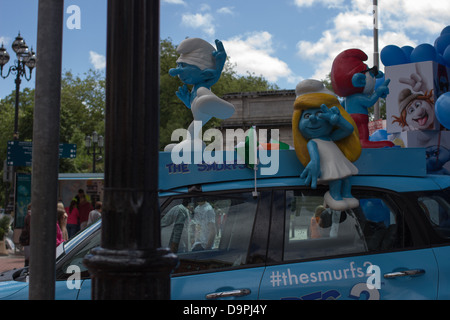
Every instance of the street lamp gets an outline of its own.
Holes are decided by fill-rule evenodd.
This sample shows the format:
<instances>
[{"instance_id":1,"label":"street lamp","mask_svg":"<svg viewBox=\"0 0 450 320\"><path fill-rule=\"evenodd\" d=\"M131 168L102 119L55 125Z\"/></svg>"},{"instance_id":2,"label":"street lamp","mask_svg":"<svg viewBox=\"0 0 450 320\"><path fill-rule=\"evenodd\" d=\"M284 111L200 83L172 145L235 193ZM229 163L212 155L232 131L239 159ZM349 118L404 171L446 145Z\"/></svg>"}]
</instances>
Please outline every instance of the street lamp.
<instances>
[{"instance_id":1,"label":"street lamp","mask_svg":"<svg viewBox=\"0 0 450 320\"><path fill-rule=\"evenodd\" d=\"M11 74L15 74L16 76L15 82L16 86L16 90L14 128L14 140L19 140L18 123L19 93L20 91L21 77L24 77L27 81L31 80L32 72L36 65L36 57L35 53L32 48L29 50L27 45L24 40L19 33L12 44L12 48L15 53L17 58L15 61L14 65L10 66L8 71L6 75L3 75L3 68L5 64L7 64L10 59L10 55L4 47L3 42L0 48L0 75L4 80ZM27 77L27 72L26 71L28 67L29 73Z\"/></svg>"},{"instance_id":2,"label":"street lamp","mask_svg":"<svg viewBox=\"0 0 450 320\"><path fill-rule=\"evenodd\" d=\"M88 156L92 154L93 157L93 173L97 172L96 171L96 161L98 161L102 160L102 150L104 146L104 139L102 135L98 135L98 134L95 130L92 134L92 137L88 135L85 139L85 144ZM96 148L97 146L99 150L99 153L96 152ZM92 149L92 153L90 151L91 147ZM98 158L95 156L100 155Z\"/></svg>"}]
</instances>

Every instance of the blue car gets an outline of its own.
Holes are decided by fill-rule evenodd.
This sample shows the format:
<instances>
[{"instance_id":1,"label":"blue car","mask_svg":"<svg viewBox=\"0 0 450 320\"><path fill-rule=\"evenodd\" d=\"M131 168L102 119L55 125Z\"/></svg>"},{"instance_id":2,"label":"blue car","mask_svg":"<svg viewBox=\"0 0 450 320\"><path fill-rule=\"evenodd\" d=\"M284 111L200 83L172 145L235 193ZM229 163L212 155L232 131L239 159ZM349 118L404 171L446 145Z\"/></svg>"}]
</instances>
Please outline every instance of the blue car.
<instances>
[{"instance_id":1,"label":"blue car","mask_svg":"<svg viewBox=\"0 0 450 320\"><path fill-rule=\"evenodd\" d=\"M299 176L303 168L292 150L279 150L279 168L277 174L265 176L243 164L173 164L168 153L160 153L160 168L161 242L177 254L180 261L171 278L171 299L265 299L304 300L356 299L450 299L450 177L443 175L427 175L424 149L393 149L365 149L356 164L360 174L351 178L353 195L359 200L359 207L338 212L324 206L324 196L328 186L308 187ZM56 299L91 299L91 280L82 260L90 250L100 244L100 221L66 243L56 262ZM28 299L27 268L4 273L0 282L0 299ZM77 270L80 282L75 286L73 270Z\"/></svg>"}]
</instances>

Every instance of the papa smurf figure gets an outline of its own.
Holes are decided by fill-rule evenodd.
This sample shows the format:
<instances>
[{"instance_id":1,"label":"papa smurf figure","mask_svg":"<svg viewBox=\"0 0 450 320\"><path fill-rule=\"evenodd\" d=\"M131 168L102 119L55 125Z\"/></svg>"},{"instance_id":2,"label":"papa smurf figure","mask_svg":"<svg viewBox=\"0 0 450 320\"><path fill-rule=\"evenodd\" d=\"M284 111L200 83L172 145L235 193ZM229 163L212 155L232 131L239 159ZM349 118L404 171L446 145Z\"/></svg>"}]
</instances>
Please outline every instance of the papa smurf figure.
<instances>
[{"instance_id":1,"label":"papa smurf figure","mask_svg":"<svg viewBox=\"0 0 450 320\"><path fill-rule=\"evenodd\" d=\"M180 143L180 149L187 145L188 150L195 150L191 147L200 145L203 149L204 144L201 140L201 128L205 124L213 117L221 119L226 119L233 115L235 109L233 105L219 98L212 93L210 89L220 78L227 56L222 42L218 40L215 41L217 50L208 42L199 38L187 38L181 42L177 48L177 51L180 55L177 61L177 67L169 70L171 76L178 76L184 84L176 93L179 99L192 111L194 120L190 125L188 129L190 137ZM164 151L171 151L176 144L167 145ZM193 85L192 89L189 93L188 85ZM193 140L200 140L200 144L195 144Z\"/></svg>"},{"instance_id":2,"label":"papa smurf figure","mask_svg":"<svg viewBox=\"0 0 450 320\"><path fill-rule=\"evenodd\" d=\"M376 79L382 78L383 74L377 67L369 68L364 62L368 57L364 52L358 49L349 49L340 53L333 61L331 73L331 82L335 93L339 96L345 98L345 108L354 120L357 125L361 142L362 148L370 148L393 147L393 143L389 141L369 141L369 134L368 125L369 121L368 114L368 108L372 107L380 97L385 98L389 93L388 87L390 80L386 80L375 90Z\"/></svg>"},{"instance_id":3,"label":"papa smurf figure","mask_svg":"<svg viewBox=\"0 0 450 320\"><path fill-rule=\"evenodd\" d=\"M292 126L294 141L294 145L297 156L305 168L301 174L300 178L305 179L305 184L311 184L311 188L316 188L318 184L329 184L329 190L325 195L325 202L331 209L341 211L357 207L360 202L351 195L351 187L350 176L357 174L359 170L351 163L358 159L361 153L361 146L355 123L351 117L340 104L337 98L330 91L326 89L321 81L309 79L299 83L296 88L297 97L294 104L294 111L292 121Z\"/></svg>"}]
</instances>

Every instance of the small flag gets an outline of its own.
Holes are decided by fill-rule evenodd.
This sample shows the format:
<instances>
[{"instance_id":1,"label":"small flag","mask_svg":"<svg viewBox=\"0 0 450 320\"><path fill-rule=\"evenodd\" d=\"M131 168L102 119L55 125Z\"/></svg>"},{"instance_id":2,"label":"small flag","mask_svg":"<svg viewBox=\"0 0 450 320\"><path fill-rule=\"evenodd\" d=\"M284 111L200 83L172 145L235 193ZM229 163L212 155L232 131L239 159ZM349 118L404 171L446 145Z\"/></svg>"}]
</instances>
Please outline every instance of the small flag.
<instances>
[{"instance_id":1,"label":"small flag","mask_svg":"<svg viewBox=\"0 0 450 320\"><path fill-rule=\"evenodd\" d=\"M258 146L256 128L254 126L249 129L245 137L245 141L243 144L242 142L237 145L236 150L239 157L244 160L245 164L252 169L256 169L256 165L258 164L258 156L257 152Z\"/></svg>"}]
</instances>

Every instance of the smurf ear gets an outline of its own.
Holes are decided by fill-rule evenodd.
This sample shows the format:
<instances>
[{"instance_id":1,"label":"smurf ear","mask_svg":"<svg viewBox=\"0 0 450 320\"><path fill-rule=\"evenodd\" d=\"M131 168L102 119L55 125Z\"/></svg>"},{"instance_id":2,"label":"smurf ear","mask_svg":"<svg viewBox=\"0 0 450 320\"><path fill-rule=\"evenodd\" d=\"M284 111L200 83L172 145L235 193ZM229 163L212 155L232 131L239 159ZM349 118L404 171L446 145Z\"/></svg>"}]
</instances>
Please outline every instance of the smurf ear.
<instances>
[{"instance_id":1,"label":"smurf ear","mask_svg":"<svg viewBox=\"0 0 450 320\"><path fill-rule=\"evenodd\" d=\"M360 88L364 88L366 84L366 77L364 74L360 73L357 73L353 75L352 80L352 85L355 87Z\"/></svg>"}]
</instances>

